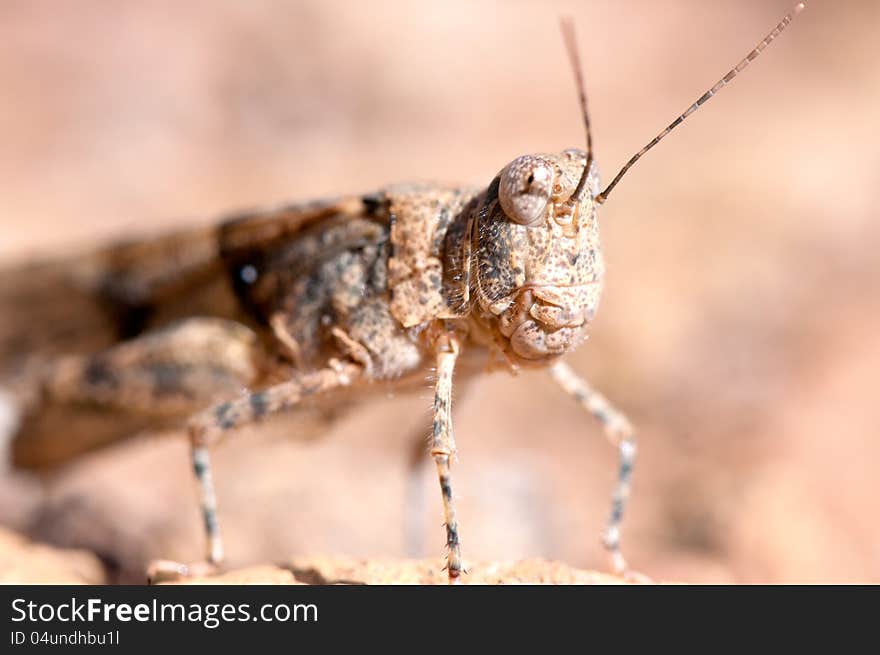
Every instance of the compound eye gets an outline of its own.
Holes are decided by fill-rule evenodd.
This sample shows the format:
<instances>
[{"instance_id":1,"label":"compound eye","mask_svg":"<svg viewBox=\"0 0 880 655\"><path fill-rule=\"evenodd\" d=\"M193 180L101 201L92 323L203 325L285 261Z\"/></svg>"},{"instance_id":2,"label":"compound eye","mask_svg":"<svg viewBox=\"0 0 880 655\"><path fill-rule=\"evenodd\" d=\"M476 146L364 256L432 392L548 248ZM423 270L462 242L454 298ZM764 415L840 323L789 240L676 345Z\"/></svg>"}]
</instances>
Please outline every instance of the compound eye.
<instances>
[{"instance_id":1,"label":"compound eye","mask_svg":"<svg viewBox=\"0 0 880 655\"><path fill-rule=\"evenodd\" d=\"M549 162L538 157L524 156L513 161L501 172L499 186L499 201L503 210L510 219L522 225L529 225L537 223L543 218L545 210L552 194L554 173Z\"/></svg>"}]
</instances>

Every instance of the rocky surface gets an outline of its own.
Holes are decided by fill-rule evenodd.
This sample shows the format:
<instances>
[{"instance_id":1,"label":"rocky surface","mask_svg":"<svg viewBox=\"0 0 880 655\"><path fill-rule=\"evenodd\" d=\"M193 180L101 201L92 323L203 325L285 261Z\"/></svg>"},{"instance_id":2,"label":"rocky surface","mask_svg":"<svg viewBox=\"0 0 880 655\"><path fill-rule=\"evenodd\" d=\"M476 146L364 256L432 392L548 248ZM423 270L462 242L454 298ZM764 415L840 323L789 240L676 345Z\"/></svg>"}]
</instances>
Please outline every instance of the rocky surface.
<instances>
[{"instance_id":1,"label":"rocky surface","mask_svg":"<svg viewBox=\"0 0 880 655\"><path fill-rule=\"evenodd\" d=\"M261 564L212 573L204 567L200 570L194 567L192 576L163 583L208 585L231 584L235 585L346 584L447 584L447 578L439 560L360 559L344 557L302 557L281 565ZM82 549L65 549L30 540L14 532L0 528L0 584L106 584L109 580L104 564L95 554ZM471 565L463 579L464 584L626 584L630 581L608 574L574 568L563 563L530 558L516 563L478 562Z\"/></svg>"},{"instance_id":2,"label":"rocky surface","mask_svg":"<svg viewBox=\"0 0 880 655\"><path fill-rule=\"evenodd\" d=\"M211 576L193 577L179 582L185 584L378 584L383 585L406 584L424 585L447 584L447 577L437 560L362 560L340 557L295 558L286 566L262 566L250 567ZM574 568L559 562L532 559L511 563L480 562L472 564L463 579L464 584L500 585L505 584L628 584L627 580L611 575Z\"/></svg>"}]
</instances>

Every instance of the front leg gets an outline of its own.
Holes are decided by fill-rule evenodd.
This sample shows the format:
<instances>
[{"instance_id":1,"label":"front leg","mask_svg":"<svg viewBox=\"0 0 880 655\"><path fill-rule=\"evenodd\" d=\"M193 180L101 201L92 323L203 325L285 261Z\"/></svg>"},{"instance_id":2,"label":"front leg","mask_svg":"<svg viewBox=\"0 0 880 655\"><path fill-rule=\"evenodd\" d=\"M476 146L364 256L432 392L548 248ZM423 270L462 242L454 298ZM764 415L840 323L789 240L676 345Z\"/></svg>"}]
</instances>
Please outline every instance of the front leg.
<instances>
[{"instance_id":1,"label":"front leg","mask_svg":"<svg viewBox=\"0 0 880 655\"><path fill-rule=\"evenodd\" d=\"M612 506L603 542L610 555L613 571L620 575L626 575L630 573L625 559L620 548L620 528L625 508L630 492L631 475L636 454L635 434L627 418L612 406L604 396L594 390L566 364L558 362L548 369L553 379L601 424L606 435L619 452L619 463L618 476L613 495Z\"/></svg>"},{"instance_id":2,"label":"front leg","mask_svg":"<svg viewBox=\"0 0 880 655\"><path fill-rule=\"evenodd\" d=\"M451 415L452 387L453 372L459 352L459 343L453 336L444 335L435 342L436 370L435 390L433 410L433 423L431 455L436 464L442 497L447 539L447 571L449 584L459 584L462 571L461 551L450 471L450 463L456 452Z\"/></svg>"}]
</instances>

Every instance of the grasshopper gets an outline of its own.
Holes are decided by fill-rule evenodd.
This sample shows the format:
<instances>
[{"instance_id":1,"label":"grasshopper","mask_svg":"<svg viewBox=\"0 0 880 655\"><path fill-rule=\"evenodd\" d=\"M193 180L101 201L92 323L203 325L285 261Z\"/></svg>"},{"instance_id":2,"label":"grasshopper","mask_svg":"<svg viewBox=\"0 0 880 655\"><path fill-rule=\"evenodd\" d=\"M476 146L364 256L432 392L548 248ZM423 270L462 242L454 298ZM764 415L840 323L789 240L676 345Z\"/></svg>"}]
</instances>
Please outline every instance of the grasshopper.
<instances>
[{"instance_id":1,"label":"grasshopper","mask_svg":"<svg viewBox=\"0 0 880 655\"><path fill-rule=\"evenodd\" d=\"M637 449L634 432L627 419L562 360L583 341L600 299L605 271L599 239L597 211L633 164L738 74L786 27L803 7L800 3L738 64L635 155L602 191L594 158L585 87L572 22L562 20L563 37L574 74L586 136L586 149L522 156L507 164L485 188L399 185L371 193L234 216L214 227L114 245L91 255L7 271L0 302L20 319L0 326L0 360L25 409L12 449L16 464L34 468L59 463L82 450L114 441L141 426L180 422L185 414L207 543L207 565L217 568L224 558L209 451L235 429L300 405L308 399L360 397L380 380L401 388L419 386L427 370L435 370L430 456L436 465L444 512L449 582L460 582L463 568L451 468L456 451L452 419L452 382L482 373L489 361L512 371L525 367L545 368L556 383L596 419L618 451L619 468L604 540L615 573L630 573L620 548L620 529ZM154 575L184 575L197 569L171 563L152 571ZM86 427L76 439L68 438L72 410Z\"/></svg>"}]
</instances>

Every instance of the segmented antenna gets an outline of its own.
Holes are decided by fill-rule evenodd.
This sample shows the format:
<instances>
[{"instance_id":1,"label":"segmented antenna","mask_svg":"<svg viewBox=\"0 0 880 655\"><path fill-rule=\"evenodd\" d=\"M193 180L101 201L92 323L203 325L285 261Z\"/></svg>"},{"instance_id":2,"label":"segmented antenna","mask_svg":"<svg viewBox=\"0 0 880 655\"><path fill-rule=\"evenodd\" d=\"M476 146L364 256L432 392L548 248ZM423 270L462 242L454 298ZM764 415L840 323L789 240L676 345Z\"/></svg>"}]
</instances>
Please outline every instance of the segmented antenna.
<instances>
[{"instance_id":1,"label":"segmented antenna","mask_svg":"<svg viewBox=\"0 0 880 655\"><path fill-rule=\"evenodd\" d=\"M593 160L592 136L587 105L586 90L577 45L573 21L570 17L560 17L560 25L565 45L575 77L576 85L583 117L586 135L587 156L584 170L569 201L575 204L579 201L586 186Z\"/></svg>"},{"instance_id":2,"label":"segmented antenna","mask_svg":"<svg viewBox=\"0 0 880 655\"><path fill-rule=\"evenodd\" d=\"M766 37L731 70L667 127L662 131L628 161L604 190L595 197L595 201L601 204L606 200L611 191L633 164L658 143L669 133L748 66L789 24L797 14L804 9L804 3L798 3L791 12L784 17ZM584 102L584 111L586 111Z\"/></svg>"}]
</instances>

